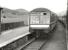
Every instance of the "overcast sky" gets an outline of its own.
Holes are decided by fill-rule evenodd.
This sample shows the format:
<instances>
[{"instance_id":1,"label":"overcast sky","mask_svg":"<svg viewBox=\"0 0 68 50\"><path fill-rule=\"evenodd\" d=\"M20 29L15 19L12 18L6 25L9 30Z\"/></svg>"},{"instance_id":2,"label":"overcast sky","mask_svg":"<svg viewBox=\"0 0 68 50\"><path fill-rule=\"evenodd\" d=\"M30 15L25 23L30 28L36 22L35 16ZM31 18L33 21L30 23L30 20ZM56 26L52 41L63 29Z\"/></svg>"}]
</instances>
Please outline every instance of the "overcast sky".
<instances>
[{"instance_id":1,"label":"overcast sky","mask_svg":"<svg viewBox=\"0 0 68 50\"><path fill-rule=\"evenodd\" d=\"M0 0L0 5L1 7L5 7L11 9L19 9L20 8L25 9L29 11L33 10L33 9L41 7L50 9L51 10L54 12L58 13L66 10L67 6L67 0Z\"/></svg>"}]
</instances>

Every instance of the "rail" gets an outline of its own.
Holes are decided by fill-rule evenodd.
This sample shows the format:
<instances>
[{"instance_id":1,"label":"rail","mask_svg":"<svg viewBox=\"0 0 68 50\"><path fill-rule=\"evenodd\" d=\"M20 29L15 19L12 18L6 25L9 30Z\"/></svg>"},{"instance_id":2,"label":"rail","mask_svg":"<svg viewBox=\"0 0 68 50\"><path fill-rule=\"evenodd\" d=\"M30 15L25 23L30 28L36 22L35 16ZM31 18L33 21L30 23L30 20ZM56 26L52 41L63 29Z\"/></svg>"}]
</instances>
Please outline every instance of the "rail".
<instances>
[{"instance_id":1,"label":"rail","mask_svg":"<svg viewBox=\"0 0 68 50\"><path fill-rule=\"evenodd\" d=\"M64 21L58 20L64 27L65 29L66 27L66 23L62 22Z\"/></svg>"}]
</instances>

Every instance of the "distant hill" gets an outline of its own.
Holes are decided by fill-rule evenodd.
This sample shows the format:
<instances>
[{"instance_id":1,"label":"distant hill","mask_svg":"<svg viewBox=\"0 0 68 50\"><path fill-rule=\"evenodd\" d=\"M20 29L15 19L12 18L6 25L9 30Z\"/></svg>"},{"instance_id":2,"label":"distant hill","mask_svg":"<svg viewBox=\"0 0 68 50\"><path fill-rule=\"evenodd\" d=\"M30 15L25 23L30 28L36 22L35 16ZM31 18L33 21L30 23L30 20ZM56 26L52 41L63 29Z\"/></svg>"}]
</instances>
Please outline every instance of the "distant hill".
<instances>
[{"instance_id":1,"label":"distant hill","mask_svg":"<svg viewBox=\"0 0 68 50\"><path fill-rule=\"evenodd\" d=\"M16 9L16 11L21 12L29 12L27 10L23 9Z\"/></svg>"},{"instance_id":2,"label":"distant hill","mask_svg":"<svg viewBox=\"0 0 68 50\"><path fill-rule=\"evenodd\" d=\"M63 11L57 14L60 20L66 20L66 11Z\"/></svg>"},{"instance_id":3,"label":"distant hill","mask_svg":"<svg viewBox=\"0 0 68 50\"><path fill-rule=\"evenodd\" d=\"M3 12L6 13L14 13L12 12L17 13L19 13L17 11L8 9L7 8L3 8Z\"/></svg>"},{"instance_id":4,"label":"distant hill","mask_svg":"<svg viewBox=\"0 0 68 50\"><path fill-rule=\"evenodd\" d=\"M3 15L9 18L16 17L23 17L27 15L28 15L28 11L24 10L24 9L12 10L5 8L3 8Z\"/></svg>"},{"instance_id":5,"label":"distant hill","mask_svg":"<svg viewBox=\"0 0 68 50\"><path fill-rule=\"evenodd\" d=\"M1 19L2 22L5 23L18 22L24 21L27 25L28 23L28 14L29 12L23 9L14 10L6 9L8 8L3 8Z\"/></svg>"},{"instance_id":6,"label":"distant hill","mask_svg":"<svg viewBox=\"0 0 68 50\"><path fill-rule=\"evenodd\" d=\"M66 10L63 11L58 13L57 15L60 16L65 16L66 14Z\"/></svg>"}]
</instances>

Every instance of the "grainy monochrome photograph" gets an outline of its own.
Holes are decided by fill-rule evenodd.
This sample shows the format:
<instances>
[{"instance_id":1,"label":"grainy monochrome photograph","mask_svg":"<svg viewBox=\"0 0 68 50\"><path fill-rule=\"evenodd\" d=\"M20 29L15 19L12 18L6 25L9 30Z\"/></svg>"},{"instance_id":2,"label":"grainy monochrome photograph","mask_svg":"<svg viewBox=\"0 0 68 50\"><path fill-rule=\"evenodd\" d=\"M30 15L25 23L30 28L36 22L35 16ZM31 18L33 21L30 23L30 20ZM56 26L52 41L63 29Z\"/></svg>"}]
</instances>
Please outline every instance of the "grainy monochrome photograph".
<instances>
[{"instance_id":1,"label":"grainy monochrome photograph","mask_svg":"<svg viewBox=\"0 0 68 50\"><path fill-rule=\"evenodd\" d=\"M67 27L68 23L68 19L66 18L68 18L67 14L68 10L68 6L67 2L68 4L67 0L0 0L0 50L68 50L68 25Z\"/></svg>"}]
</instances>

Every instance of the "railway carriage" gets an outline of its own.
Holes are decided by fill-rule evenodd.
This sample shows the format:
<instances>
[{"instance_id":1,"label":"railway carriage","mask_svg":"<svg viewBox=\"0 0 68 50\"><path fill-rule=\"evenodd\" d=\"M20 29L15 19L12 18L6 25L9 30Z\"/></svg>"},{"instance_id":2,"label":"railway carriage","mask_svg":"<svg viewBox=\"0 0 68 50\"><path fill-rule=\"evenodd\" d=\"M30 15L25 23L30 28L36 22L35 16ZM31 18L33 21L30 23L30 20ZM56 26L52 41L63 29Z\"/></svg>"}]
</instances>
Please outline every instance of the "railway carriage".
<instances>
[{"instance_id":1,"label":"railway carriage","mask_svg":"<svg viewBox=\"0 0 68 50\"><path fill-rule=\"evenodd\" d=\"M25 16L28 17L28 16L27 12L25 15L25 12L23 16L23 13L19 13L18 11L19 15L15 13L18 13L16 12L13 11L13 12L10 10L4 10L4 8L2 8L1 13L1 32L9 31L10 30L21 27L27 26L27 24L24 24L28 22L26 20L28 19L24 18ZM14 13L16 14L11 14ZM20 14L21 14L21 15L20 16Z\"/></svg>"},{"instance_id":2,"label":"railway carriage","mask_svg":"<svg viewBox=\"0 0 68 50\"><path fill-rule=\"evenodd\" d=\"M45 8L38 8L36 9L35 9L30 12L29 21L29 30L30 32L34 32L35 30L35 32L40 31L38 32L42 31L46 33L50 32L52 30L54 30L52 29L56 26L57 22L57 18L58 19L56 14Z\"/></svg>"}]
</instances>

